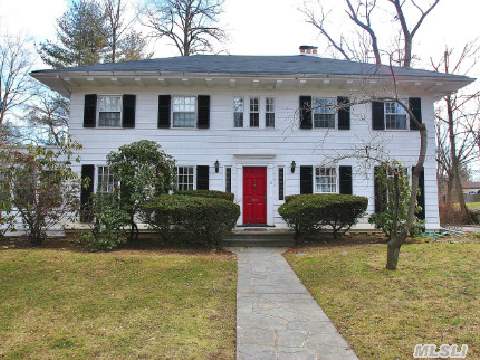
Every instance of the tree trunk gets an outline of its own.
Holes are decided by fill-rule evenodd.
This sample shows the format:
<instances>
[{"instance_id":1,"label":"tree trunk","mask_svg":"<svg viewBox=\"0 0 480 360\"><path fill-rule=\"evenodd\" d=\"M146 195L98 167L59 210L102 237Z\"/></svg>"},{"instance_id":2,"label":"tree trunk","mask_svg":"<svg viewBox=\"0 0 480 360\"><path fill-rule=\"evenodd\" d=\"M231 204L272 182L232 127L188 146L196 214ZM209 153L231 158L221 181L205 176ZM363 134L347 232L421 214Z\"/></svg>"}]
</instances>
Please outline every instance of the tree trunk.
<instances>
[{"instance_id":1,"label":"tree trunk","mask_svg":"<svg viewBox=\"0 0 480 360\"><path fill-rule=\"evenodd\" d=\"M391 270L396 270L399 259L401 246L403 241L399 241L398 234L395 234L387 243L387 256L386 269Z\"/></svg>"},{"instance_id":2,"label":"tree trunk","mask_svg":"<svg viewBox=\"0 0 480 360\"><path fill-rule=\"evenodd\" d=\"M453 176L451 175L450 174L447 183L447 205L451 210L452 206L452 202L453 184Z\"/></svg>"},{"instance_id":3,"label":"tree trunk","mask_svg":"<svg viewBox=\"0 0 480 360\"><path fill-rule=\"evenodd\" d=\"M454 127L454 114L453 105L451 96L447 96L445 99L447 105L448 123L448 130L450 146L450 160L452 168L451 172L453 176L453 189L456 190L456 195L459 206L459 209L463 219L469 222L470 220L469 216L469 212L466 206L463 195L462 187L462 183L460 177L460 166L459 159L456 153L456 141ZM444 68L445 74L449 74L449 52L445 50L444 55Z\"/></svg>"}]
</instances>

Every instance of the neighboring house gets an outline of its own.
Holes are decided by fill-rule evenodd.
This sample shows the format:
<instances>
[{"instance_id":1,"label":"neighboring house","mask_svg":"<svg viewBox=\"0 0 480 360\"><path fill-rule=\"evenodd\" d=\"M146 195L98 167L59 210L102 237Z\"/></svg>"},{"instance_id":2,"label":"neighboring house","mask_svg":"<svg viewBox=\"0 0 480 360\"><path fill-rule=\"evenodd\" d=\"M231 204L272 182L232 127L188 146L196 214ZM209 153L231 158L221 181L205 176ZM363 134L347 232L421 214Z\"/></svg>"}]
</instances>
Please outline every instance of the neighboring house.
<instances>
[{"instance_id":1,"label":"neighboring house","mask_svg":"<svg viewBox=\"0 0 480 360\"><path fill-rule=\"evenodd\" d=\"M396 89L390 67L305 55L293 56L226 56L216 55L166 58L31 72L33 77L71 99L70 128L72 136L82 144L80 174L93 180L90 191L112 191L113 179L106 166L106 154L124 144L144 139L156 141L175 158L177 165L177 185L179 189L209 189L233 192L242 212L238 225L285 226L277 211L287 195L314 192L318 193L341 192L364 196L369 199L368 212L375 212L375 192L374 169L362 166L362 161L345 156L374 139L381 142L390 157L401 160L409 170L417 160L419 145L419 134L401 107L393 103L354 104L360 97L391 95L396 90L427 127L428 131L427 155L420 186L422 190L420 201L424 208L426 228L439 228L438 196L435 159L434 102L472 82L469 77L448 75L425 70L394 68ZM349 102L353 105L346 109L335 106ZM82 192L82 202L88 197L88 192Z\"/></svg>"},{"instance_id":2,"label":"neighboring house","mask_svg":"<svg viewBox=\"0 0 480 360\"><path fill-rule=\"evenodd\" d=\"M480 182L476 181L465 181L462 183L462 187L464 194L480 194Z\"/></svg>"}]
</instances>

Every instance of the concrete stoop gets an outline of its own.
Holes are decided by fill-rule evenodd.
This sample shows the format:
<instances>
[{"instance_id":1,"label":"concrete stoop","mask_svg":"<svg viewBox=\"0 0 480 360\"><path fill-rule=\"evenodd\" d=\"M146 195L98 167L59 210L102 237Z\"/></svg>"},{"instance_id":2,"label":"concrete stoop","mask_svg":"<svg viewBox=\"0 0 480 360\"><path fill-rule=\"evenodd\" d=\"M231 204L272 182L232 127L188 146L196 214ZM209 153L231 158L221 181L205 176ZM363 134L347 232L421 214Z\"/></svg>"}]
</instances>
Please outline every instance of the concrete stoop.
<instances>
[{"instance_id":1,"label":"concrete stoop","mask_svg":"<svg viewBox=\"0 0 480 360\"><path fill-rule=\"evenodd\" d=\"M294 234L292 231L284 229L258 228L236 228L229 234L224 237L223 245L226 247L293 247L295 243L294 238Z\"/></svg>"}]
</instances>

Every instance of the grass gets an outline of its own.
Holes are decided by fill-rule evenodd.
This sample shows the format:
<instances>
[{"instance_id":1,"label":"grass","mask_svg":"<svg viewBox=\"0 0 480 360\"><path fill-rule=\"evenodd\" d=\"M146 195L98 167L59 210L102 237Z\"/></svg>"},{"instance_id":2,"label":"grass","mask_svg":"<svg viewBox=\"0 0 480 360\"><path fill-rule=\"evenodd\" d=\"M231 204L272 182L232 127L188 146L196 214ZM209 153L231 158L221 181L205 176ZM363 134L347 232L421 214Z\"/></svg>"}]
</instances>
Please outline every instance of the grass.
<instances>
[{"instance_id":1,"label":"grass","mask_svg":"<svg viewBox=\"0 0 480 360\"><path fill-rule=\"evenodd\" d=\"M479 210L480 208L480 202L469 202L465 204L467 205L467 207L471 210Z\"/></svg>"},{"instance_id":2,"label":"grass","mask_svg":"<svg viewBox=\"0 0 480 360\"><path fill-rule=\"evenodd\" d=\"M232 256L212 254L179 254L122 252L107 254L87 254L63 250L0 250L0 359L7 359L183 359L234 359L235 350L236 262Z\"/></svg>"},{"instance_id":3,"label":"grass","mask_svg":"<svg viewBox=\"0 0 480 360\"><path fill-rule=\"evenodd\" d=\"M480 244L420 244L403 246L398 271L388 271L384 269L386 253L386 245L345 246L306 249L302 254L287 253L286 258L320 305L353 347L361 359L411 359L415 343L456 343L469 345L468 359L480 359Z\"/></svg>"}]
</instances>

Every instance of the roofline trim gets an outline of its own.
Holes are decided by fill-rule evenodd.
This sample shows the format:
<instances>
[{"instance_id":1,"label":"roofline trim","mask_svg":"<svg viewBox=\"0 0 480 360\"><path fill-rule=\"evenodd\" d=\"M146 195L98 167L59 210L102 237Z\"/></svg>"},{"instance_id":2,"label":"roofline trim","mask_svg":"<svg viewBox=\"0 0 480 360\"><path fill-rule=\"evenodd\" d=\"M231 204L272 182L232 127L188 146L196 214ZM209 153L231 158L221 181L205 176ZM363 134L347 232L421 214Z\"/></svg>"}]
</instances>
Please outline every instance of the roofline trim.
<instances>
[{"instance_id":1,"label":"roofline trim","mask_svg":"<svg viewBox=\"0 0 480 360\"><path fill-rule=\"evenodd\" d=\"M385 79L393 76L389 74L276 74L232 73L211 73L207 72L201 73L170 71L143 71L139 70L133 71L127 71L123 70L117 71L62 71L50 70L39 70L33 71L29 74L35 78L60 78L69 77L69 75L92 76L106 77L115 76L137 76L156 77L167 76L172 78L185 76L196 77L206 77L225 78L229 77L240 78L257 78L294 79L315 79L352 78L363 79L367 78L372 79ZM440 81L472 83L478 79L461 75L446 75L440 74L436 76L414 75L395 75L395 78L404 80L407 79L417 80Z\"/></svg>"}]
</instances>

